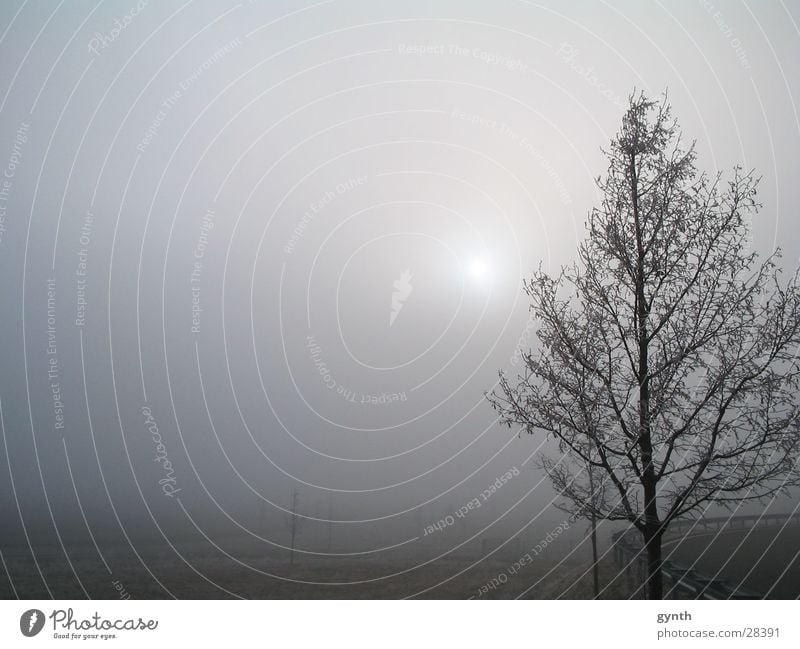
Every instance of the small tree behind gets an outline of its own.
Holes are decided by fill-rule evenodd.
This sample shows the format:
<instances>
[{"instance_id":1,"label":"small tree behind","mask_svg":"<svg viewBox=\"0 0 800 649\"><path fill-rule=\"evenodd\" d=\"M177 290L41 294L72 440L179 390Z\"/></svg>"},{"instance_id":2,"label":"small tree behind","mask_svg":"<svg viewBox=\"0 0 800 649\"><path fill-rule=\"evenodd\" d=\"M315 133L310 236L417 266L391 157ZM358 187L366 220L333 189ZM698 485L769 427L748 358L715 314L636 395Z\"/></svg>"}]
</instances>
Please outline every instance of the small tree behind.
<instances>
[{"instance_id":1,"label":"small tree behind","mask_svg":"<svg viewBox=\"0 0 800 649\"><path fill-rule=\"evenodd\" d=\"M797 346L800 341L800 295L796 273L787 283L780 280L779 251L761 261L749 248L747 218L757 211L755 178L736 167L729 182L696 171L694 145L685 149L666 100L657 103L641 95L632 96L620 130L606 154L610 162L605 179L597 179L602 202L589 213L586 239L579 245L577 262L554 277L540 271L524 286L539 322L539 349L525 356L522 374L512 381L501 372L500 388L489 397L504 423L550 434L559 441L562 457L545 460L548 474L576 513L609 520L627 520L641 532L648 562L647 596L662 598L661 540L671 521L716 503L731 504L765 498L798 483L797 456L800 441ZM587 465L601 473L607 497L596 499L588 479Z\"/></svg>"},{"instance_id":2,"label":"small tree behind","mask_svg":"<svg viewBox=\"0 0 800 649\"><path fill-rule=\"evenodd\" d=\"M295 561L295 548L296 538L305 523L305 519L298 515L299 501L299 493L296 487L292 489L290 513L286 513L286 522L289 529L290 537L290 565L294 565Z\"/></svg>"},{"instance_id":3,"label":"small tree behind","mask_svg":"<svg viewBox=\"0 0 800 649\"><path fill-rule=\"evenodd\" d=\"M586 383L589 373L580 367L573 367L573 382L578 391L572 415L575 426L590 432L583 441L584 445L578 457L586 458L576 477L564 471L560 463L544 455L540 457L537 465L546 472L561 495L566 497L566 502L556 503L556 507L572 515L573 518L581 517L588 521L592 556L592 577L594 598L598 598L600 593L597 524L608 504L607 499L614 499L614 493L607 490L607 476L594 462L595 451L591 439L598 434L594 428L597 417L596 410L590 400ZM576 493L575 489L582 483L586 489ZM567 448L561 443L562 453Z\"/></svg>"}]
</instances>

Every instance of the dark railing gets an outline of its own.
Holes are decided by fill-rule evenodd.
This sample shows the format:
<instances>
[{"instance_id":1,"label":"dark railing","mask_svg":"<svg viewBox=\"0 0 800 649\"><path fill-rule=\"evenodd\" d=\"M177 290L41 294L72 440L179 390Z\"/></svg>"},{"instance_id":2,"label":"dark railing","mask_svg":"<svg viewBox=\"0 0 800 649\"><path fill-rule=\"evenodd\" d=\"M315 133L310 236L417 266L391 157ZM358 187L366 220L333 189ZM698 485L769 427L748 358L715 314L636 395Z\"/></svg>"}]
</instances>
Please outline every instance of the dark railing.
<instances>
[{"instance_id":1,"label":"dark railing","mask_svg":"<svg viewBox=\"0 0 800 649\"><path fill-rule=\"evenodd\" d=\"M662 563L665 599L761 599L763 595L738 586L732 585L723 579L711 578L696 570L688 568L668 559ZM671 525L664 540L674 540L711 532L725 533L731 531L800 524L800 514L765 514L727 517L704 518L693 520L677 521ZM647 573L646 553L643 547L641 535L635 528L613 534L613 551L616 562L624 571L628 591L643 597L645 593L644 585Z\"/></svg>"},{"instance_id":2,"label":"dark railing","mask_svg":"<svg viewBox=\"0 0 800 649\"><path fill-rule=\"evenodd\" d=\"M800 524L800 514L787 515L783 514L757 514L755 515L740 515L732 517L720 517L702 518L694 520L679 520L672 523L668 529L667 538L675 536L684 536L686 532L703 533L711 531L746 529L756 527L772 527L796 524Z\"/></svg>"}]
</instances>

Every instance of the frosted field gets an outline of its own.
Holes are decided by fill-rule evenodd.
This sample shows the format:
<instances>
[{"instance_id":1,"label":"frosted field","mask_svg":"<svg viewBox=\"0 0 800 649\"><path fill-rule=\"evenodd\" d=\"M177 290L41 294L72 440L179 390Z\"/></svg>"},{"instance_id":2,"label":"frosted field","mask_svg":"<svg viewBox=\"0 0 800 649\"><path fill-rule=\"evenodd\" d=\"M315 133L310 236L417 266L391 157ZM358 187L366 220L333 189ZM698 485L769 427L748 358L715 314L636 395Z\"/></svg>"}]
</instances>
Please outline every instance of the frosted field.
<instances>
[{"instance_id":1,"label":"frosted field","mask_svg":"<svg viewBox=\"0 0 800 649\"><path fill-rule=\"evenodd\" d=\"M80 578L80 584L61 553L54 549L38 554L37 560L52 595L57 598L131 599L176 597L182 599L218 598L391 599L411 597L459 599L476 598L485 599L591 597L591 582L586 573L589 564L582 558L566 558L544 553L528 564L514 569L515 560L509 557L481 559L480 555L451 555L420 565L420 559L397 556L386 559L304 557L291 566L286 556L260 556L242 544L236 549L230 544L225 548L238 562L218 553L212 555L200 548L182 550L184 561L176 557L175 553L137 548L147 567L121 548L103 552L109 571L92 548L70 551L73 570ZM0 579L0 598L50 598L32 558L21 549L3 556L13 580L13 588L5 572ZM625 597L622 580L607 589L604 597ZM613 575L616 569L609 559L602 563L603 575Z\"/></svg>"}]
</instances>

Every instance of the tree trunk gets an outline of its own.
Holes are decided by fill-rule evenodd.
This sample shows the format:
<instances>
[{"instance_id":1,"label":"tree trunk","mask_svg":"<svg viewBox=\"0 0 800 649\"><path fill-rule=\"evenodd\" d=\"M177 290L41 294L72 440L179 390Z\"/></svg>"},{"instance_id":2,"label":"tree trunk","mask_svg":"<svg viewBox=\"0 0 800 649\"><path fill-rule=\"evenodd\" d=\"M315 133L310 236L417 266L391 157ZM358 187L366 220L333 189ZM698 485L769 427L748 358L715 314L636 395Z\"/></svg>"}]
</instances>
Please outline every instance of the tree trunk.
<instances>
[{"instance_id":1,"label":"tree trunk","mask_svg":"<svg viewBox=\"0 0 800 649\"><path fill-rule=\"evenodd\" d=\"M647 558L646 598L652 600L658 600L663 599L662 556L662 535L660 531L646 531L645 536L645 547Z\"/></svg>"},{"instance_id":2,"label":"tree trunk","mask_svg":"<svg viewBox=\"0 0 800 649\"><path fill-rule=\"evenodd\" d=\"M592 501L592 510L590 516L590 523L592 552L593 560L592 564L593 582L594 598L599 598L599 572L598 561L597 538L597 519L595 507L597 503L598 496L595 490L593 475L593 468L591 464L591 450L589 456L590 463L587 466L590 490Z\"/></svg>"},{"instance_id":3,"label":"tree trunk","mask_svg":"<svg viewBox=\"0 0 800 649\"><path fill-rule=\"evenodd\" d=\"M638 180L636 161L636 153L633 149L630 155L630 187L636 238L635 290L636 296L636 320L639 356L638 362L639 398L639 433L638 442L642 462L641 481L643 487L645 523L644 532L647 557L647 571L646 590L648 599L662 599L663 592L661 570L661 530L657 502L657 479L653 459L650 402L649 346L648 320L650 309L645 292L645 251L642 226L639 210Z\"/></svg>"},{"instance_id":4,"label":"tree trunk","mask_svg":"<svg viewBox=\"0 0 800 649\"><path fill-rule=\"evenodd\" d=\"M594 598L597 599L600 591L599 586L599 572L598 559L597 536L597 529L596 516L592 513L591 522L591 538L593 561L592 567L593 577Z\"/></svg>"}]
</instances>

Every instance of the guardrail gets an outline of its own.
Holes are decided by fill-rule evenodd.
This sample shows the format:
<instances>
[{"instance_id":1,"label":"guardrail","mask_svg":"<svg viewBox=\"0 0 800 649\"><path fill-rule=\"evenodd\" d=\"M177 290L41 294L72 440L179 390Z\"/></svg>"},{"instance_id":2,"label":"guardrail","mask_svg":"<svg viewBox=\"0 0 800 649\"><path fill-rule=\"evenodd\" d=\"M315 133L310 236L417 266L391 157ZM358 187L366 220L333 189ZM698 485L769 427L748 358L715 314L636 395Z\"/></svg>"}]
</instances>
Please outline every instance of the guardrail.
<instances>
[{"instance_id":1,"label":"guardrail","mask_svg":"<svg viewBox=\"0 0 800 649\"><path fill-rule=\"evenodd\" d=\"M669 559L662 562L665 599L761 599L764 595L729 583L723 579L709 577L694 569L688 568ZM687 536L686 532L697 531L697 533L720 532L800 524L800 514L787 515L781 514L765 514L707 518L674 522L669 529L664 539L682 538ZM624 570L628 590L640 597L645 597L644 585L647 573L646 558L640 532L632 528L612 535L615 562Z\"/></svg>"},{"instance_id":2,"label":"guardrail","mask_svg":"<svg viewBox=\"0 0 800 649\"><path fill-rule=\"evenodd\" d=\"M796 524L800 524L800 514L765 514L759 515L741 515L730 517L713 517L691 520L678 520L671 524L667 532L667 537L678 536L683 536L685 531L697 530L699 532L718 531L724 529L746 529L756 527L771 527Z\"/></svg>"}]
</instances>

